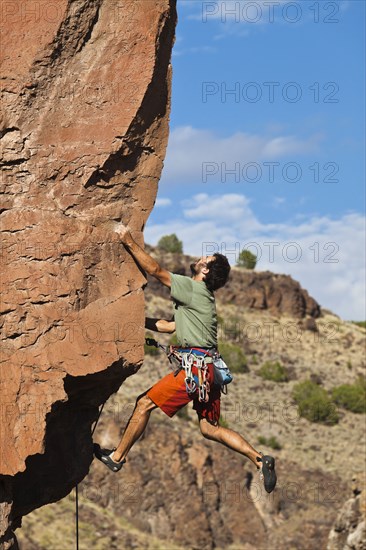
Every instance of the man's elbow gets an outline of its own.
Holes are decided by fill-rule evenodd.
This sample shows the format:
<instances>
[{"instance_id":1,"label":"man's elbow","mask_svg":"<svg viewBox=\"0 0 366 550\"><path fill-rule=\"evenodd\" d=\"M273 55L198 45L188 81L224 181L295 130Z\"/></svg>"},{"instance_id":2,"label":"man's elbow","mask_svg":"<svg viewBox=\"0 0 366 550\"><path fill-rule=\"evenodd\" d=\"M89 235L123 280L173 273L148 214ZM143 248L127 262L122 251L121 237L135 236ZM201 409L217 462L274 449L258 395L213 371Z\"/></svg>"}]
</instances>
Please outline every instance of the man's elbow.
<instances>
[{"instance_id":1,"label":"man's elbow","mask_svg":"<svg viewBox=\"0 0 366 550\"><path fill-rule=\"evenodd\" d=\"M163 269L159 266L158 268L154 269L154 273L151 273L152 276L158 280L163 284L166 286L170 287L171 285L171 279L170 274L167 270Z\"/></svg>"},{"instance_id":2,"label":"man's elbow","mask_svg":"<svg viewBox=\"0 0 366 550\"><path fill-rule=\"evenodd\" d=\"M148 274L155 278L158 278L159 276L159 272L161 271L161 267L159 265L155 265L155 266L151 268L148 270Z\"/></svg>"}]
</instances>

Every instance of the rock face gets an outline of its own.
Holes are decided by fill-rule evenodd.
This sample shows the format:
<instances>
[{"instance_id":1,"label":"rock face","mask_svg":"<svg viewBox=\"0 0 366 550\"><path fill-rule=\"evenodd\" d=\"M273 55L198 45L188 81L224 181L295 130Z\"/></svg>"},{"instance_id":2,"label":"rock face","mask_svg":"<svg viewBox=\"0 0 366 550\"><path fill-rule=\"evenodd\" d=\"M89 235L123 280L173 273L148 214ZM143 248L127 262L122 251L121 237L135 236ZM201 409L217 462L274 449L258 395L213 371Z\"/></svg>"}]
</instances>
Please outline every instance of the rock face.
<instances>
[{"instance_id":1,"label":"rock face","mask_svg":"<svg viewBox=\"0 0 366 550\"><path fill-rule=\"evenodd\" d=\"M113 232L115 223L121 220L130 225L137 240L142 243L141 232L154 203L167 143L170 102L170 59L176 19L175 0L62 0L58 2L9 0L2 5L2 103L1 140L3 169L1 214L2 238L2 282L1 320L3 344L1 359L0 543L5 548L15 547L11 531L23 515L44 504L61 498L86 475L92 458L91 426L97 415L99 405L120 386L124 379L139 368L143 355L144 278Z\"/></svg>"},{"instance_id":2,"label":"rock face","mask_svg":"<svg viewBox=\"0 0 366 550\"><path fill-rule=\"evenodd\" d=\"M353 486L353 497L346 501L339 513L332 529L329 535L327 550L366 550L366 486L365 479L354 479Z\"/></svg>"},{"instance_id":3,"label":"rock face","mask_svg":"<svg viewBox=\"0 0 366 550\"><path fill-rule=\"evenodd\" d=\"M319 305L298 282L287 275L273 273L268 271L260 272L238 268L231 271L230 278L224 289L219 290L216 295L218 299L223 298L226 303L234 302L235 305L254 310L266 310L270 313L277 316L286 315L293 318L302 319L306 317L310 319L318 318L321 314L321 309ZM188 275L190 274L189 266L192 261L191 257L174 254L163 253L157 248L149 247L166 268L173 272ZM167 292L155 281L150 281L149 285L155 294L167 296ZM313 325L309 322L305 328L311 330Z\"/></svg>"}]
</instances>

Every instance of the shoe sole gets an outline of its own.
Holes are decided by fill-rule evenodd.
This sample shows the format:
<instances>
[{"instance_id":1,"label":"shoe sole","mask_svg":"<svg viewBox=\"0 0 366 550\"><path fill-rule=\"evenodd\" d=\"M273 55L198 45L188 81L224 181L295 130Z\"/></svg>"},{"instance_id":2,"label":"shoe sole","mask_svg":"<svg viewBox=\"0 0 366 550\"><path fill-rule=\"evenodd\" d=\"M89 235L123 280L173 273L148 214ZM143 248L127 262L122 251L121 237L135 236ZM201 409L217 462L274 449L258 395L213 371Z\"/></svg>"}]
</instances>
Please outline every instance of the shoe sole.
<instances>
[{"instance_id":1,"label":"shoe sole","mask_svg":"<svg viewBox=\"0 0 366 550\"><path fill-rule=\"evenodd\" d=\"M94 444L94 453L95 457L99 460L113 472L116 473L121 470L125 462L125 460L118 462L113 461L108 454L105 454L98 444ZM113 450L103 450L108 453L114 452L113 451Z\"/></svg>"},{"instance_id":2,"label":"shoe sole","mask_svg":"<svg viewBox=\"0 0 366 550\"><path fill-rule=\"evenodd\" d=\"M276 485L277 479L275 468L275 459L270 456L262 456L262 472L264 480L264 486L267 493L271 493L274 489Z\"/></svg>"}]
</instances>

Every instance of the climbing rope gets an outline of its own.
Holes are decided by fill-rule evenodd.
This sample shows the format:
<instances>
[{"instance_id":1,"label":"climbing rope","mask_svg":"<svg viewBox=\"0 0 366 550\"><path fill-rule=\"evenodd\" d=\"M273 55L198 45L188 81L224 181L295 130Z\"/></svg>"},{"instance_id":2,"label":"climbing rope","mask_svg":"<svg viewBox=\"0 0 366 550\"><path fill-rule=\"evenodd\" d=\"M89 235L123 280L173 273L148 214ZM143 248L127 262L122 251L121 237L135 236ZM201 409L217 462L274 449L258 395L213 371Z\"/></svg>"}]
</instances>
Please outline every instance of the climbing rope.
<instances>
[{"instance_id":1,"label":"climbing rope","mask_svg":"<svg viewBox=\"0 0 366 550\"><path fill-rule=\"evenodd\" d=\"M76 539L76 550L79 550L79 521L78 502L78 485L76 485L75 490L75 502L76 510L75 519Z\"/></svg>"},{"instance_id":2,"label":"climbing rope","mask_svg":"<svg viewBox=\"0 0 366 550\"><path fill-rule=\"evenodd\" d=\"M76 550L79 550L79 497L78 484L76 484L75 489L75 526L76 546ZM101 407L97 418L92 431L91 435L92 437L94 433L97 426L103 410L105 403L106 402L104 402Z\"/></svg>"}]
</instances>

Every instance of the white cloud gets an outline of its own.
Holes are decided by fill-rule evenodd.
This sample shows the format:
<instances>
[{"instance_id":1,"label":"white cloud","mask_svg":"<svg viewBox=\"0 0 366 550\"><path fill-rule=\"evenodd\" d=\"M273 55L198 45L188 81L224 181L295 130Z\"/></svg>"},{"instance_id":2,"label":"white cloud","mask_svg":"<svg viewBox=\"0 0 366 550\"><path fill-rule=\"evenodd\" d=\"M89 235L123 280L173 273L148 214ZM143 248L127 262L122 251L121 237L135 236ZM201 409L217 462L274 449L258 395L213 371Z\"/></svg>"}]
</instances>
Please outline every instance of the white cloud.
<instances>
[{"instance_id":1,"label":"white cloud","mask_svg":"<svg viewBox=\"0 0 366 550\"><path fill-rule=\"evenodd\" d=\"M295 156L317 151L322 138L319 134L315 134L305 139L290 135L286 136L269 137L241 132L237 132L227 137L220 137L210 130L192 128L192 126L182 126L174 129L170 134L163 175L163 182L178 182L192 183L212 181L214 176L219 181L225 182L227 178L234 178L228 173L236 167L240 171L249 163L268 162L291 155Z\"/></svg>"},{"instance_id":2,"label":"white cloud","mask_svg":"<svg viewBox=\"0 0 366 550\"><path fill-rule=\"evenodd\" d=\"M249 206L250 200L243 195L237 194L233 194L210 196L204 193L201 193L194 196L194 200L181 201L184 208L183 213L186 218L196 220L203 219L216 221L227 219L227 214L230 213L230 223L234 222L239 223L244 217L247 223L250 223L252 228L259 227L258 223Z\"/></svg>"},{"instance_id":3,"label":"white cloud","mask_svg":"<svg viewBox=\"0 0 366 550\"><path fill-rule=\"evenodd\" d=\"M218 49L212 46L194 46L196 47L192 47L184 48L180 49L174 48L172 54L174 56L182 56L188 54L190 54L197 55L195 54L216 53Z\"/></svg>"},{"instance_id":4,"label":"white cloud","mask_svg":"<svg viewBox=\"0 0 366 550\"><path fill-rule=\"evenodd\" d=\"M181 12L186 19L206 24L215 23L220 25L220 32L212 36L214 40L219 40L232 35L243 37L247 36L254 30L263 29L274 24L280 24L289 26L307 24L325 20L335 22L340 19L340 16L351 8L351 0L340 0L327 4L322 11L318 3L300 0L293 2L286 0L217 0L209 1L179 0L178 6L185 8Z\"/></svg>"},{"instance_id":5,"label":"white cloud","mask_svg":"<svg viewBox=\"0 0 366 550\"><path fill-rule=\"evenodd\" d=\"M319 134L315 134L310 140L301 140L293 136L284 136L275 138L268 141L263 150L262 156L271 160L290 154L303 154L314 151L314 150L323 137Z\"/></svg>"},{"instance_id":6,"label":"white cloud","mask_svg":"<svg viewBox=\"0 0 366 550\"><path fill-rule=\"evenodd\" d=\"M172 203L171 199L162 197L163 198L157 198L155 204L155 208L158 207L163 207L170 206Z\"/></svg>"},{"instance_id":7,"label":"white cloud","mask_svg":"<svg viewBox=\"0 0 366 550\"><path fill-rule=\"evenodd\" d=\"M174 233L183 241L185 252L198 256L214 249L226 253L231 263L235 263L235 256L250 243L257 243L249 248L261 255L258 262L257 269L289 274L301 284L322 306L330 309L344 318L365 320L365 217L358 213L348 213L337 219L324 216L307 219L296 217L284 223L262 224L257 218L250 205L250 201L243 195L231 194L212 196L200 194L182 202L183 215L165 223L147 226L145 233L145 241L155 245L162 235ZM212 243L209 249L207 243Z\"/></svg>"},{"instance_id":8,"label":"white cloud","mask_svg":"<svg viewBox=\"0 0 366 550\"><path fill-rule=\"evenodd\" d=\"M286 199L283 197L275 197L273 201L273 206L277 208L278 207L286 202Z\"/></svg>"}]
</instances>

